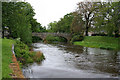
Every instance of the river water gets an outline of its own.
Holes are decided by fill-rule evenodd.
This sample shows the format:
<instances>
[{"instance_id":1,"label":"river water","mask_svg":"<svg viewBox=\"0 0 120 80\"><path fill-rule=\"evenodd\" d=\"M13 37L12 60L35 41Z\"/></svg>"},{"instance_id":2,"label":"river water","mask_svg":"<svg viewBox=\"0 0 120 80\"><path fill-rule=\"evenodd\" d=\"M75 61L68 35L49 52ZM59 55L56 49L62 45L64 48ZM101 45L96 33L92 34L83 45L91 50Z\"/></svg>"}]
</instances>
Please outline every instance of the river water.
<instances>
[{"instance_id":1,"label":"river water","mask_svg":"<svg viewBox=\"0 0 120 80\"><path fill-rule=\"evenodd\" d=\"M39 64L37 63L30 64L22 69L24 74L26 78L109 78L118 77L119 72L118 65L119 67L119 63L120 53L116 52L117 51L108 50L93 48L89 48L80 46L76 46L68 44L49 44L39 43L35 43L33 44L34 48L34 51L39 51L43 52L44 55L46 59Z\"/></svg>"}]
</instances>

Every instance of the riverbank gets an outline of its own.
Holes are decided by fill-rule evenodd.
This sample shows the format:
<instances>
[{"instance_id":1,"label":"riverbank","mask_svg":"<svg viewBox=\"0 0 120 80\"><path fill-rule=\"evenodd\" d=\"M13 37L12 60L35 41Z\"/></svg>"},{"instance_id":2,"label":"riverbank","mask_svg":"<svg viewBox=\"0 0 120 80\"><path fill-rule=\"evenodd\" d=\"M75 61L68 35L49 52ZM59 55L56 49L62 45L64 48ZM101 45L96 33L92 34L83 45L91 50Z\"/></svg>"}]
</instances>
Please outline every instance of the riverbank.
<instances>
[{"instance_id":1,"label":"riverbank","mask_svg":"<svg viewBox=\"0 0 120 80\"><path fill-rule=\"evenodd\" d=\"M81 45L82 46L95 48L108 49L119 50L120 48L119 46L120 42L120 38L109 37L103 36L86 36L83 41L77 41L72 44L77 45Z\"/></svg>"},{"instance_id":2,"label":"riverbank","mask_svg":"<svg viewBox=\"0 0 120 80\"><path fill-rule=\"evenodd\" d=\"M29 47L25 44L19 41L15 40L5 39L1 39L2 41L0 44L1 46L2 44L2 77L3 79L10 78L24 78L24 77L21 70L22 65L35 62L41 62L44 58L43 52L42 54L39 50L39 52L35 52L31 51ZM12 47L13 43L15 46L15 55L13 55L12 51Z\"/></svg>"},{"instance_id":3,"label":"riverbank","mask_svg":"<svg viewBox=\"0 0 120 80\"><path fill-rule=\"evenodd\" d=\"M10 69L12 69L12 73L10 73L10 75L13 79L17 79L17 78L21 79L25 78L20 68L20 66L14 54L12 56L12 63L10 63Z\"/></svg>"}]
</instances>

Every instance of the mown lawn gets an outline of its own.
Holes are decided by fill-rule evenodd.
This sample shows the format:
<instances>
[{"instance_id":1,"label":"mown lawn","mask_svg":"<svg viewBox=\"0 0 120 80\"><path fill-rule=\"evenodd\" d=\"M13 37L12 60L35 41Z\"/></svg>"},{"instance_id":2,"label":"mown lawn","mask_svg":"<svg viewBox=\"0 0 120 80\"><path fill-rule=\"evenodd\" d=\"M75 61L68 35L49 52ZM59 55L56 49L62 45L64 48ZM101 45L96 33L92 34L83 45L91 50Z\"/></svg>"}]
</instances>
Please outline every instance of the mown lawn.
<instances>
[{"instance_id":1,"label":"mown lawn","mask_svg":"<svg viewBox=\"0 0 120 80\"><path fill-rule=\"evenodd\" d=\"M2 78L11 78L11 76L9 74L13 71L9 68L9 64L12 63L12 53L11 48L12 50L12 44L16 43L15 42L15 41L7 39L2 39L2 42L0 42L0 45L2 45Z\"/></svg>"},{"instance_id":2,"label":"mown lawn","mask_svg":"<svg viewBox=\"0 0 120 80\"><path fill-rule=\"evenodd\" d=\"M116 50L120 49L120 38L109 37L103 36L86 36L83 41L78 41L74 42L74 45L79 45L87 47L92 47L95 48L93 47L98 48L108 49L112 49Z\"/></svg>"},{"instance_id":3,"label":"mown lawn","mask_svg":"<svg viewBox=\"0 0 120 80\"><path fill-rule=\"evenodd\" d=\"M0 80L1 80L2 76L2 39L0 37Z\"/></svg>"}]
</instances>

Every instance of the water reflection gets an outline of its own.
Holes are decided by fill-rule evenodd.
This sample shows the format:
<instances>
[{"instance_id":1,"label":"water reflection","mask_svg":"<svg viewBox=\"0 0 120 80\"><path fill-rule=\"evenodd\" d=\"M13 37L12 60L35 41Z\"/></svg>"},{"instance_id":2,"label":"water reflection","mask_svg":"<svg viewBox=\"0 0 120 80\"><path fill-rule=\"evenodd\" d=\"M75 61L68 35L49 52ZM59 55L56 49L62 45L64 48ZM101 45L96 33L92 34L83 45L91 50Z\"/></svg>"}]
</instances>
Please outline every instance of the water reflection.
<instances>
[{"instance_id":1,"label":"water reflection","mask_svg":"<svg viewBox=\"0 0 120 80\"><path fill-rule=\"evenodd\" d=\"M70 59L69 58L69 62L71 60L75 62L76 69L77 68L78 68L86 70L92 70L90 71L98 73L103 72L110 73L115 76L117 76L119 72L119 67L118 69L119 63L119 57L118 52L111 50L107 50L94 48L90 48L78 46L68 46L70 47L66 46L68 47L64 47L64 50L72 52L71 55L73 52L73 56L74 54L75 56L74 60Z\"/></svg>"}]
</instances>

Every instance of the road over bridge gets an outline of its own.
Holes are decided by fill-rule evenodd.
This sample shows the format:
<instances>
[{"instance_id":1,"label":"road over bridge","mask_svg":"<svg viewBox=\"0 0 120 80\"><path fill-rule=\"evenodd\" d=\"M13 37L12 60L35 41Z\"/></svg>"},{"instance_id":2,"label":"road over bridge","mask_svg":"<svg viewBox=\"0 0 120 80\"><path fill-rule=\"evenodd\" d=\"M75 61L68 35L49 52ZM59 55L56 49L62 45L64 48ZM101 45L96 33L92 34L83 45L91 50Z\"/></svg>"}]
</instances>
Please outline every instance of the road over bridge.
<instances>
[{"instance_id":1,"label":"road over bridge","mask_svg":"<svg viewBox=\"0 0 120 80\"><path fill-rule=\"evenodd\" d=\"M72 37L73 36L69 33L32 33L32 36L36 36L42 38L40 39L45 40L48 35L59 36L57 37L62 37L68 40L67 41L67 42L71 42L70 41Z\"/></svg>"}]
</instances>

